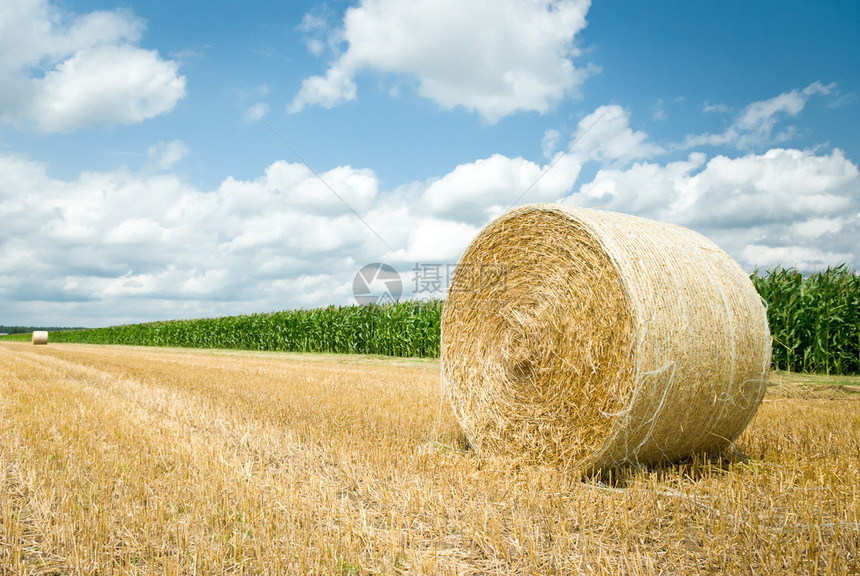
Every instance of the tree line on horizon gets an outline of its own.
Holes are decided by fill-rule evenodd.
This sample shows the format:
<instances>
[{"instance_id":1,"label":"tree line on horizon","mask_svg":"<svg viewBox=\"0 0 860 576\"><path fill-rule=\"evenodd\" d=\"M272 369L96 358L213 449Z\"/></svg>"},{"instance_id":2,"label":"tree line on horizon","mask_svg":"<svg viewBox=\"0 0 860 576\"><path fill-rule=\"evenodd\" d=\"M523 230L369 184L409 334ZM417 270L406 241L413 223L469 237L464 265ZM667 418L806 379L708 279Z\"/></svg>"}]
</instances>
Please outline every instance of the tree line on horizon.
<instances>
[{"instance_id":1,"label":"tree line on horizon","mask_svg":"<svg viewBox=\"0 0 860 576\"><path fill-rule=\"evenodd\" d=\"M27 326L10 326L0 325L0 333L9 335L20 334L30 334L34 331L48 331L81 330L87 329L83 327L49 327Z\"/></svg>"}]
</instances>

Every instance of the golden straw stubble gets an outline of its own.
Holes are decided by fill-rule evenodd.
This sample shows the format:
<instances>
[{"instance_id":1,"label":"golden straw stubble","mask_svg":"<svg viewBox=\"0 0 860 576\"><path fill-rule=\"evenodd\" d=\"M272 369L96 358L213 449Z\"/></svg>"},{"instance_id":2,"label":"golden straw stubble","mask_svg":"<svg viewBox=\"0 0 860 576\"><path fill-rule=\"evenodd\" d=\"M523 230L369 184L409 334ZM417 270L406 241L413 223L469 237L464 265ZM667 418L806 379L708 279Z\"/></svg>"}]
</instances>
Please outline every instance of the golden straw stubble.
<instances>
[{"instance_id":1,"label":"golden straw stubble","mask_svg":"<svg viewBox=\"0 0 860 576\"><path fill-rule=\"evenodd\" d=\"M681 227L609 212L541 204L516 209L500 217L480 232L461 258L450 287L442 318L442 386L463 429L478 453L502 454L537 463L559 463L565 466L593 470L626 462L654 463L721 448L738 436L753 416L764 394L770 360L770 340L764 308L749 278L730 257L701 235Z\"/></svg>"}]
</instances>

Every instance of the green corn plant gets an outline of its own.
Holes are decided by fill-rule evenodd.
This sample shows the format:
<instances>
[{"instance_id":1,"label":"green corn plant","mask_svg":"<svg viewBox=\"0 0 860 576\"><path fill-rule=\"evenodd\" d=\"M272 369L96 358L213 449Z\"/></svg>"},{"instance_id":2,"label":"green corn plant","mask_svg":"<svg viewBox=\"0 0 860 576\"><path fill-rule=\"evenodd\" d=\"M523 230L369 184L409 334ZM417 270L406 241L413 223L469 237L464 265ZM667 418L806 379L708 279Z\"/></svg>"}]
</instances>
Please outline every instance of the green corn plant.
<instances>
[{"instance_id":1,"label":"green corn plant","mask_svg":"<svg viewBox=\"0 0 860 576\"><path fill-rule=\"evenodd\" d=\"M793 269L776 269L763 276L756 273L750 277L768 307L768 321L774 341L773 354L773 366L778 369L802 372L815 372L829 374L857 374L860 370L860 277L844 264L805 276Z\"/></svg>"}]
</instances>

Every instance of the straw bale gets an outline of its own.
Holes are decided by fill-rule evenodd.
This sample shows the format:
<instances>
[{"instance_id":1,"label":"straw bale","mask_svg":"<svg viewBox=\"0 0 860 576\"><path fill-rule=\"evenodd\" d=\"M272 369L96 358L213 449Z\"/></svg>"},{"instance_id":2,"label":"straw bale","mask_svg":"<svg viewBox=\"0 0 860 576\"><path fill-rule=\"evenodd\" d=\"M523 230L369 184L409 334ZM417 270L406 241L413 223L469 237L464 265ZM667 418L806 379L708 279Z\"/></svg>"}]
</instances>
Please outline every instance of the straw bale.
<instances>
[{"instance_id":1,"label":"straw bale","mask_svg":"<svg viewBox=\"0 0 860 576\"><path fill-rule=\"evenodd\" d=\"M48 341L48 331L32 331L32 345L47 345Z\"/></svg>"},{"instance_id":2,"label":"straw bale","mask_svg":"<svg viewBox=\"0 0 860 576\"><path fill-rule=\"evenodd\" d=\"M442 318L442 387L473 447L481 454L504 454L535 463L554 463L590 471L628 463L651 464L717 450L734 440L751 420L764 394L770 364L771 342L763 303L742 268L708 239L686 228L616 213L538 203L508 212L483 229L462 256L451 282Z\"/></svg>"}]
</instances>

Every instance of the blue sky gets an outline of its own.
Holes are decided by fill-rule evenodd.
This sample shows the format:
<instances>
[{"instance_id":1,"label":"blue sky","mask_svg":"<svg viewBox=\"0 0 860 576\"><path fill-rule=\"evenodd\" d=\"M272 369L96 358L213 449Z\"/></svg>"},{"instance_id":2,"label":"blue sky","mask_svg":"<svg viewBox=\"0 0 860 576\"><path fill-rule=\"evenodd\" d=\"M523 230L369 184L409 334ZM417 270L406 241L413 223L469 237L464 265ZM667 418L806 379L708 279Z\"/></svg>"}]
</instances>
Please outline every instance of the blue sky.
<instances>
[{"instance_id":1,"label":"blue sky","mask_svg":"<svg viewBox=\"0 0 860 576\"><path fill-rule=\"evenodd\" d=\"M860 75L858 30L860 6L857 2L718 2L381 0L317 3L249 2L199 3L6 0L0 20L0 324L96 325L351 303L353 277L362 265L383 260L401 271L408 294L414 265L452 265L480 227L516 203L546 201L605 208L686 225L710 237L749 270L785 265L812 271L844 261L856 266L860 191Z\"/></svg>"}]
</instances>

